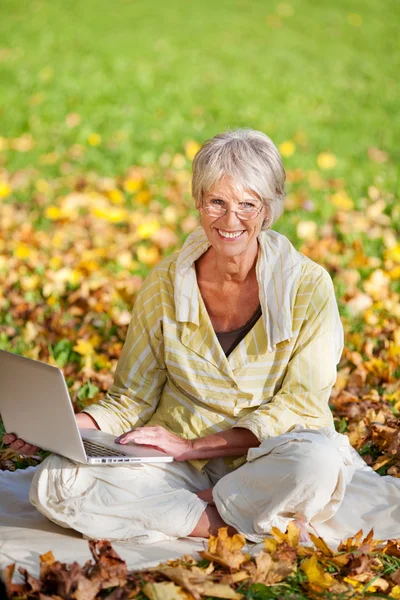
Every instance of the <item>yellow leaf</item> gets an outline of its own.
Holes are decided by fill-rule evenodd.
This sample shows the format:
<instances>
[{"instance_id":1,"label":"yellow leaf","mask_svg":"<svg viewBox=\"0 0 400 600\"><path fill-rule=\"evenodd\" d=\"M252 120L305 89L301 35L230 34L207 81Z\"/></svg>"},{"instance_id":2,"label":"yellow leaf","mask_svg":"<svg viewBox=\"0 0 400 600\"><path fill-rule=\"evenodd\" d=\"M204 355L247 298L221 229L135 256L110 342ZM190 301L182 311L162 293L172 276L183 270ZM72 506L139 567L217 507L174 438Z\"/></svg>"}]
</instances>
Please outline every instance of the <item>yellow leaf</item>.
<instances>
[{"instance_id":1,"label":"yellow leaf","mask_svg":"<svg viewBox=\"0 0 400 600\"><path fill-rule=\"evenodd\" d=\"M294 522L289 522L285 534L276 527L271 527L271 533L274 537L279 543L286 542L291 546L294 547L298 545L300 534L300 530Z\"/></svg>"},{"instance_id":2,"label":"yellow leaf","mask_svg":"<svg viewBox=\"0 0 400 600\"><path fill-rule=\"evenodd\" d=\"M179 587L172 582L162 582L158 583L147 583L143 586L142 590L145 595L151 600L190 600L190 596Z\"/></svg>"},{"instance_id":3,"label":"yellow leaf","mask_svg":"<svg viewBox=\"0 0 400 600\"><path fill-rule=\"evenodd\" d=\"M322 170L328 170L333 168L337 165L337 161L336 156L331 153L327 152L323 152L318 155L317 160L318 167Z\"/></svg>"},{"instance_id":4,"label":"yellow leaf","mask_svg":"<svg viewBox=\"0 0 400 600\"><path fill-rule=\"evenodd\" d=\"M16 257L20 259L24 259L30 256L31 254L31 250L27 245L23 243L19 243L16 247L14 253Z\"/></svg>"},{"instance_id":5,"label":"yellow leaf","mask_svg":"<svg viewBox=\"0 0 400 600\"><path fill-rule=\"evenodd\" d=\"M323 568L319 565L318 560L315 554L309 558L305 559L301 564L301 568L305 573L311 586L317 589L328 589L335 583L335 579L328 573L324 572Z\"/></svg>"},{"instance_id":6,"label":"yellow leaf","mask_svg":"<svg viewBox=\"0 0 400 600\"><path fill-rule=\"evenodd\" d=\"M238 569L242 564L250 559L250 555L242 553L242 549L245 543L245 537L239 533L229 537L227 527L223 527L218 530L218 536L210 536L208 543L208 552L200 552L200 555L204 558L221 564L230 568Z\"/></svg>"},{"instance_id":7,"label":"yellow leaf","mask_svg":"<svg viewBox=\"0 0 400 600\"><path fill-rule=\"evenodd\" d=\"M395 600L400 600L400 587L399 585L395 585L392 589L389 595L391 597L397 599Z\"/></svg>"},{"instance_id":8,"label":"yellow leaf","mask_svg":"<svg viewBox=\"0 0 400 600\"><path fill-rule=\"evenodd\" d=\"M138 260L142 263L148 266L153 266L158 263L161 257L158 248L155 246L148 248L145 246L141 245L136 248L137 256Z\"/></svg>"},{"instance_id":9,"label":"yellow leaf","mask_svg":"<svg viewBox=\"0 0 400 600\"><path fill-rule=\"evenodd\" d=\"M54 255L49 261L49 265L52 270L55 270L59 269L62 264L62 260L60 256Z\"/></svg>"},{"instance_id":10,"label":"yellow leaf","mask_svg":"<svg viewBox=\"0 0 400 600\"><path fill-rule=\"evenodd\" d=\"M190 161L192 161L199 150L201 146L198 142L191 140L185 144L185 153L187 157Z\"/></svg>"},{"instance_id":11,"label":"yellow leaf","mask_svg":"<svg viewBox=\"0 0 400 600\"><path fill-rule=\"evenodd\" d=\"M350 211L354 209L354 202L343 189L331 196L330 200L333 205L342 210L346 211Z\"/></svg>"},{"instance_id":12,"label":"yellow leaf","mask_svg":"<svg viewBox=\"0 0 400 600\"><path fill-rule=\"evenodd\" d=\"M140 225L137 229L138 236L142 239L147 239L149 238L160 229L160 223L155 220L150 220L152 221L145 222Z\"/></svg>"},{"instance_id":13,"label":"yellow leaf","mask_svg":"<svg viewBox=\"0 0 400 600\"><path fill-rule=\"evenodd\" d=\"M2 181L0 181L0 198L4 198L8 197L11 193L11 189L10 185L6 182Z\"/></svg>"},{"instance_id":14,"label":"yellow leaf","mask_svg":"<svg viewBox=\"0 0 400 600\"><path fill-rule=\"evenodd\" d=\"M132 193L136 192L142 188L143 184L143 178L129 178L123 183L124 190L130 193Z\"/></svg>"},{"instance_id":15,"label":"yellow leaf","mask_svg":"<svg viewBox=\"0 0 400 600\"><path fill-rule=\"evenodd\" d=\"M277 545L278 543L276 539L269 538L265 538L264 541L264 546L267 552L268 552L271 554L272 554L276 551Z\"/></svg>"},{"instance_id":16,"label":"yellow leaf","mask_svg":"<svg viewBox=\"0 0 400 600\"><path fill-rule=\"evenodd\" d=\"M0 135L0 151L4 151L4 150L8 149L9 145L8 139Z\"/></svg>"},{"instance_id":17,"label":"yellow leaf","mask_svg":"<svg viewBox=\"0 0 400 600\"><path fill-rule=\"evenodd\" d=\"M93 215L99 218L106 220L110 222L115 223L123 221L127 219L127 213L125 209L110 206L108 207L95 206L91 209L93 214Z\"/></svg>"},{"instance_id":18,"label":"yellow leaf","mask_svg":"<svg viewBox=\"0 0 400 600\"><path fill-rule=\"evenodd\" d=\"M51 191L51 187L48 182L44 179L38 179L35 184L35 187L38 192L42 194L47 194Z\"/></svg>"},{"instance_id":19,"label":"yellow leaf","mask_svg":"<svg viewBox=\"0 0 400 600\"><path fill-rule=\"evenodd\" d=\"M94 147L100 145L102 140L101 136L97 133L93 133L88 136L88 141L89 145L94 146Z\"/></svg>"},{"instance_id":20,"label":"yellow leaf","mask_svg":"<svg viewBox=\"0 0 400 600\"><path fill-rule=\"evenodd\" d=\"M293 155L296 149L296 146L294 142L290 140L284 142L279 145L279 150L282 157L289 157Z\"/></svg>"},{"instance_id":21,"label":"yellow leaf","mask_svg":"<svg viewBox=\"0 0 400 600\"><path fill-rule=\"evenodd\" d=\"M135 203L137 203L141 205L147 205L151 199L151 195L149 191L150 190L145 189L140 191L139 191L135 198Z\"/></svg>"},{"instance_id":22,"label":"yellow leaf","mask_svg":"<svg viewBox=\"0 0 400 600\"><path fill-rule=\"evenodd\" d=\"M393 262L400 263L400 244L386 250L384 254L385 261L386 260L392 260Z\"/></svg>"},{"instance_id":23,"label":"yellow leaf","mask_svg":"<svg viewBox=\"0 0 400 600\"><path fill-rule=\"evenodd\" d=\"M288 523L287 530L287 540L288 544L292 547L297 547L299 543L300 537L300 530L298 526L293 522L292 521Z\"/></svg>"},{"instance_id":24,"label":"yellow leaf","mask_svg":"<svg viewBox=\"0 0 400 600\"><path fill-rule=\"evenodd\" d=\"M113 189L108 192L108 196L113 204L118 205L124 204L125 200L125 198L121 191L117 189Z\"/></svg>"},{"instance_id":25,"label":"yellow leaf","mask_svg":"<svg viewBox=\"0 0 400 600\"><path fill-rule=\"evenodd\" d=\"M25 291L31 291L37 289L40 283L40 279L38 275L36 274L33 274L29 276L29 275L21 277L20 282L21 288Z\"/></svg>"},{"instance_id":26,"label":"yellow leaf","mask_svg":"<svg viewBox=\"0 0 400 600\"><path fill-rule=\"evenodd\" d=\"M391 279L400 279L400 266L397 267L387 272L387 274L390 278Z\"/></svg>"},{"instance_id":27,"label":"yellow leaf","mask_svg":"<svg viewBox=\"0 0 400 600\"><path fill-rule=\"evenodd\" d=\"M87 340L81 339L79 339L77 343L73 348L74 351L83 356L90 356L94 354L94 350L91 342Z\"/></svg>"},{"instance_id":28,"label":"yellow leaf","mask_svg":"<svg viewBox=\"0 0 400 600\"><path fill-rule=\"evenodd\" d=\"M333 552L328 546L324 540L320 537L318 537L311 533L308 533L310 537L317 549L321 551L324 555L329 556L333 556Z\"/></svg>"},{"instance_id":29,"label":"yellow leaf","mask_svg":"<svg viewBox=\"0 0 400 600\"><path fill-rule=\"evenodd\" d=\"M45 215L47 219L53 220L57 220L62 218L62 211L56 206L52 205L45 208Z\"/></svg>"}]
</instances>

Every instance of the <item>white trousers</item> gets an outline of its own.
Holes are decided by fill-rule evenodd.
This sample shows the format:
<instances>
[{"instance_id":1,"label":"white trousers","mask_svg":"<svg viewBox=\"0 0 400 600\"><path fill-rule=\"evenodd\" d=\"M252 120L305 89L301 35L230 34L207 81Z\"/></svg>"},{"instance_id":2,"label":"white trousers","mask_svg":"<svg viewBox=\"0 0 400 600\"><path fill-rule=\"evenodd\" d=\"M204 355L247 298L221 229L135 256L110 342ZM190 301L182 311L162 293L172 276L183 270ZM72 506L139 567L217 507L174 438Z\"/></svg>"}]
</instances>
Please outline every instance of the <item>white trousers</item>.
<instances>
[{"instance_id":1,"label":"white trousers","mask_svg":"<svg viewBox=\"0 0 400 600\"><path fill-rule=\"evenodd\" d=\"M346 487L354 472L351 450L346 436L337 433L331 429L308 430L298 427L293 431L264 441L260 447L249 450L246 463L235 470L229 469L222 458L210 460L203 472L199 472L187 462L175 462L156 465L96 466L78 464L57 455L51 455L40 465L34 477L30 492L31 503L48 518L59 525L77 530L89 538L152 543L185 537L193 531L207 505L195 493L213 486L213 498L217 509L223 520L234 527L250 541L260 542L274 526L284 530L291 519L301 517L312 526L326 521L334 515L342 502Z\"/></svg>"}]
</instances>

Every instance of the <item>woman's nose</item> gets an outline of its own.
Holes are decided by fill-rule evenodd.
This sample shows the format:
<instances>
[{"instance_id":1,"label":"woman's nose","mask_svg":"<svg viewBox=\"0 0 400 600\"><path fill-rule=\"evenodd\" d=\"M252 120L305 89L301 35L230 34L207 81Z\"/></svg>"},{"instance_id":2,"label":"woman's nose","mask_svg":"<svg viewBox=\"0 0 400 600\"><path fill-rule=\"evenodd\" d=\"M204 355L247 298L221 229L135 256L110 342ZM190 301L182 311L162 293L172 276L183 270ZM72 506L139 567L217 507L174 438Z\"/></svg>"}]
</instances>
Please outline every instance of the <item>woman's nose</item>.
<instances>
[{"instance_id":1,"label":"woman's nose","mask_svg":"<svg viewBox=\"0 0 400 600\"><path fill-rule=\"evenodd\" d=\"M235 206L231 208L229 207L228 206L227 211L224 217L224 222L230 227L232 227L237 224L240 223L240 220L235 212L236 208Z\"/></svg>"}]
</instances>

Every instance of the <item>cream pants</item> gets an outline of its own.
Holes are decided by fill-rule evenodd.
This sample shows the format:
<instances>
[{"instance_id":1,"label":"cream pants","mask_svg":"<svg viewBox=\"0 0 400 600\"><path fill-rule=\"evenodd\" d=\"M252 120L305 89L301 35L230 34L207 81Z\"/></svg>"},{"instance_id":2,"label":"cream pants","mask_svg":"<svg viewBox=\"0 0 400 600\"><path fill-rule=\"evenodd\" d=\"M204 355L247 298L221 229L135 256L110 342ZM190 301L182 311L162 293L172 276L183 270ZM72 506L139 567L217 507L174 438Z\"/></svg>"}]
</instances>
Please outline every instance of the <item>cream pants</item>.
<instances>
[{"instance_id":1,"label":"cream pants","mask_svg":"<svg viewBox=\"0 0 400 600\"><path fill-rule=\"evenodd\" d=\"M222 458L211 459L202 473L186 462L131 466L94 466L77 464L57 455L51 455L40 465L34 477L30 492L31 503L50 520L62 526L76 530L89 538L132 541L147 544L188 536L194 529L207 505L195 493L213 486L213 498L217 509L223 520L245 535L249 541L260 542L274 526L284 530L291 519L300 517L313 526L326 521L334 515L343 499L346 487L354 472L351 450L347 438L331 429L308 430L298 427L293 431L264 441L260 447L249 450L246 463L235 470L229 469Z\"/></svg>"}]
</instances>

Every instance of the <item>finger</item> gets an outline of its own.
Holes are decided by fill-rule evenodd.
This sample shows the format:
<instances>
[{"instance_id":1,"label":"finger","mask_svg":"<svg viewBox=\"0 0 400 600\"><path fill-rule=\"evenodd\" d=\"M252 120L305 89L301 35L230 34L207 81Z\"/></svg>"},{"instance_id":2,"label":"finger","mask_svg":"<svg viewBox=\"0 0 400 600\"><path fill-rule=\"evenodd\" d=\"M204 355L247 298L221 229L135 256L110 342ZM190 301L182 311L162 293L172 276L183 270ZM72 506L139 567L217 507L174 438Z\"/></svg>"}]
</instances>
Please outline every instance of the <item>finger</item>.
<instances>
[{"instance_id":1,"label":"finger","mask_svg":"<svg viewBox=\"0 0 400 600\"><path fill-rule=\"evenodd\" d=\"M123 434L115 439L115 442L121 444L128 443L129 441L133 441L135 432L131 431L124 434Z\"/></svg>"},{"instance_id":2,"label":"finger","mask_svg":"<svg viewBox=\"0 0 400 600\"><path fill-rule=\"evenodd\" d=\"M33 454L37 452L38 448L39 447L29 444L23 440L19 438L10 444L11 448L17 451L22 454Z\"/></svg>"},{"instance_id":3,"label":"finger","mask_svg":"<svg viewBox=\"0 0 400 600\"><path fill-rule=\"evenodd\" d=\"M17 437L15 434L11 433L6 433L3 435L2 442L7 445L11 443L18 438Z\"/></svg>"},{"instance_id":4,"label":"finger","mask_svg":"<svg viewBox=\"0 0 400 600\"><path fill-rule=\"evenodd\" d=\"M28 456L32 455L37 453L38 448L37 447L27 443L25 443L18 451L20 454Z\"/></svg>"}]
</instances>

